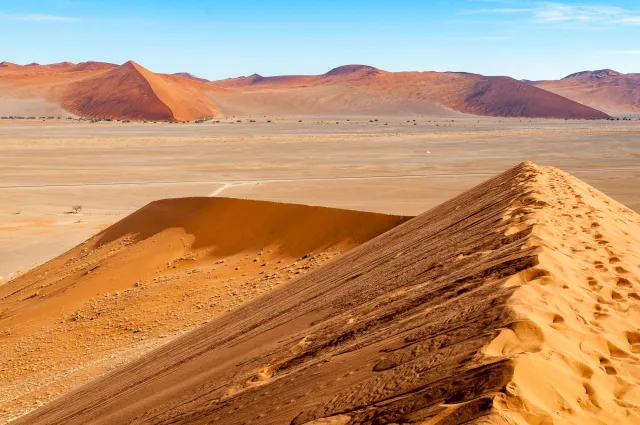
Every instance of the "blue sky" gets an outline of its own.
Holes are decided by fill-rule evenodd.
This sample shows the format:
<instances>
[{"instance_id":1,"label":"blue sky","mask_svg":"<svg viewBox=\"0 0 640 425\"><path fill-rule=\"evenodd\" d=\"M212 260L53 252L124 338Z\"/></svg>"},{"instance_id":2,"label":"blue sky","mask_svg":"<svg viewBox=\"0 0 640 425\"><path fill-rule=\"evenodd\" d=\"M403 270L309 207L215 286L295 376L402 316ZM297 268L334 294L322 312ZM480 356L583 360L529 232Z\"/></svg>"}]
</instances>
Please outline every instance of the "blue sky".
<instances>
[{"instance_id":1,"label":"blue sky","mask_svg":"<svg viewBox=\"0 0 640 425\"><path fill-rule=\"evenodd\" d=\"M126 0L36 0L28 1L0 0L0 59L18 63L98 60L119 63L132 59L153 71L170 73L188 71L205 78L214 79L258 73L263 75L323 73L335 66L354 63L371 65L390 71L416 70L459 71L533 79L555 79L580 70L610 68L623 72L640 72L640 2L628 0L562 1L557 2L493 0L426 1L330 0L319 2L275 0L267 1L223 1L187 0L176 1Z\"/></svg>"}]
</instances>

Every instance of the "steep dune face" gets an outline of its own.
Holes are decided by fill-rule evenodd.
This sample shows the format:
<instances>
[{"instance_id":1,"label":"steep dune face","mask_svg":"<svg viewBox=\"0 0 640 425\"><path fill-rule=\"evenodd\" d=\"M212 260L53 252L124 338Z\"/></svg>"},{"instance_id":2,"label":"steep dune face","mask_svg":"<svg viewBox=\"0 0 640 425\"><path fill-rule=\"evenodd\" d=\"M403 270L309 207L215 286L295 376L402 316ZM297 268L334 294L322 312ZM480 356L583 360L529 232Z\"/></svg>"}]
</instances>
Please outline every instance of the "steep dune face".
<instances>
[{"instance_id":1,"label":"steep dune face","mask_svg":"<svg viewBox=\"0 0 640 425\"><path fill-rule=\"evenodd\" d=\"M634 424L640 422L640 335L640 216L558 169L523 163L450 201L395 228L314 271L231 312L107 376L17 421L21 424L104 424L183 423L320 425L391 424Z\"/></svg>"},{"instance_id":2,"label":"steep dune face","mask_svg":"<svg viewBox=\"0 0 640 425\"><path fill-rule=\"evenodd\" d=\"M225 112L255 114L276 112L284 114L358 114L405 115L409 114L454 116L458 113L491 116L561 118L607 118L606 114L562 97L508 77L488 77L466 73L408 72L392 73L361 65L348 65L336 68L321 76L293 76L263 77L258 75L212 82L216 85L234 89L242 94L234 96L228 95L217 96L216 100Z\"/></svg>"},{"instance_id":3,"label":"steep dune face","mask_svg":"<svg viewBox=\"0 0 640 425\"><path fill-rule=\"evenodd\" d=\"M153 202L68 252L0 287L0 423L20 415L86 381L127 362L193 328L252 299L318 267L333 258L407 220L403 217L317 207L220 198L187 198Z\"/></svg>"},{"instance_id":4,"label":"steep dune face","mask_svg":"<svg viewBox=\"0 0 640 425\"><path fill-rule=\"evenodd\" d=\"M77 115L92 117L109 117L121 119L141 119L171 121L182 121L217 115L217 108L206 95L209 86L203 87L194 82L177 77L154 74L133 62L128 62L120 67L91 78L84 79L70 85L62 100L64 107Z\"/></svg>"},{"instance_id":5,"label":"steep dune face","mask_svg":"<svg viewBox=\"0 0 640 425\"><path fill-rule=\"evenodd\" d=\"M531 82L536 86L589 106L606 112L613 115L622 115L627 114L636 115L640 114L640 74L624 74L611 70L606 69L597 71L588 71L576 73L557 81L543 81Z\"/></svg>"},{"instance_id":6,"label":"steep dune face","mask_svg":"<svg viewBox=\"0 0 640 425\"><path fill-rule=\"evenodd\" d=\"M110 117L118 119L134 119L173 120L173 114L171 110L156 94L141 68L131 61L111 71L100 74L94 77L81 80L70 85L62 99L62 105L71 112L77 115L85 117Z\"/></svg>"}]
</instances>

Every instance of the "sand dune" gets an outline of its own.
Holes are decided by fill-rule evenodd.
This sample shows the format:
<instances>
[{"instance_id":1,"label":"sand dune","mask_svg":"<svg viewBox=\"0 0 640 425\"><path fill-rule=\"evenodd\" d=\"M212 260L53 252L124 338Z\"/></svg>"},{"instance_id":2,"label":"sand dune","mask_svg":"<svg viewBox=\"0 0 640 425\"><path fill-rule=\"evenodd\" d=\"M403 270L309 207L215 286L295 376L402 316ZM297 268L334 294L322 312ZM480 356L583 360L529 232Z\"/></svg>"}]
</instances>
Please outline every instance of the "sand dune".
<instances>
[{"instance_id":1,"label":"sand dune","mask_svg":"<svg viewBox=\"0 0 640 425\"><path fill-rule=\"evenodd\" d=\"M23 103L31 101L45 102L41 108L33 107L29 110L33 116L51 116L51 108L45 105L55 104L63 111L53 116L75 116L99 118L153 120L172 121L186 121L218 115L218 109L209 96L211 92L226 91L214 86L170 75L156 74L131 61L120 66L99 62L86 62L75 65L70 63L48 65L16 66L10 64L0 69L0 83L3 89L0 98L4 115L24 115Z\"/></svg>"},{"instance_id":2,"label":"sand dune","mask_svg":"<svg viewBox=\"0 0 640 425\"><path fill-rule=\"evenodd\" d=\"M254 115L399 116L454 117L471 114L485 116L557 118L607 118L606 114L561 96L508 77L489 77L470 73L407 72L388 72L364 65L347 65L335 68L322 75L290 75L266 77L255 74L248 77L233 78L210 83L189 73L170 75L154 73L130 61L120 66L99 62L18 65L4 62L0 65L1 102L8 115L19 115L23 113L15 99L28 100L36 98L50 104L58 105L66 112L60 116L73 115L82 117L163 121L188 121L222 115ZM48 116L50 109L44 108L34 116Z\"/></svg>"},{"instance_id":3,"label":"sand dune","mask_svg":"<svg viewBox=\"0 0 640 425\"><path fill-rule=\"evenodd\" d=\"M68 252L0 287L0 339L3 348L0 352L0 423L29 411L65 391L139 356L143 353L294 278L314 269L343 252L382 233L407 220L403 217L317 207L219 198L185 198L153 202Z\"/></svg>"},{"instance_id":4,"label":"sand dune","mask_svg":"<svg viewBox=\"0 0 640 425\"><path fill-rule=\"evenodd\" d=\"M606 69L597 71L586 71L573 74L557 81L540 81L530 82L536 86L613 115L640 115L640 74L624 74L611 70Z\"/></svg>"},{"instance_id":5,"label":"sand dune","mask_svg":"<svg viewBox=\"0 0 640 425\"><path fill-rule=\"evenodd\" d=\"M18 420L19 424L207 423L228 424L518 424L640 424L640 294L640 216L561 170L524 163L348 252L330 263L235 310L99 380Z\"/></svg>"},{"instance_id":6,"label":"sand dune","mask_svg":"<svg viewBox=\"0 0 640 425\"><path fill-rule=\"evenodd\" d=\"M265 77L255 74L251 76L217 81L212 84L242 92L243 96L219 95L215 97L222 110L229 110L237 114L266 114L270 113L308 115L321 114L406 115L453 116L459 113L487 116L565 118L605 118L606 114L543 90L537 90L530 85L507 77L488 77L476 74L460 73L416 72L388 72L361 65L347 65L318 76L287 76Z\"/></svg>"},{"instance_id":7,"label":"sand dune","mask_svg":"<svg viewBox=\"0 0 640 425\"><path fill-rule=\"evenodd\" d=\"M173 76L155 74L131 61L119 67L91 78L84 79L71 85L62 100L62 104L71 112L81 116L96 117L108 117L122 119L140 119L170 121L184 121L217 115L217 108L206 95L207 91L215 88L192 81Z\"/></svg>"}]
</instances>

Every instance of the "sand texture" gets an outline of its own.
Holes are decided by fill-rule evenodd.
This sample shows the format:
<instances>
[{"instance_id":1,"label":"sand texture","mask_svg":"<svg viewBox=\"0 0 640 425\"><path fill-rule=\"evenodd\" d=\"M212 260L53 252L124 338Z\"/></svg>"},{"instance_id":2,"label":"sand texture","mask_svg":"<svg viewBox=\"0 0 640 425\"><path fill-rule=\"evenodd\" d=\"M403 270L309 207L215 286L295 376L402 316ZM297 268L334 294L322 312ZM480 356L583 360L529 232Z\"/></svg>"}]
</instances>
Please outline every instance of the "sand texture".
<instances>
[{"instance_id":1,"label":"sand texture","mask_svg":"<svg viewBox=\"0 0 640 425\"><path fill-rule=\"evenodd\" d=\"M133 359L191 329L237 307L254 298L316 268L342 253L409 219L403 217L326 208L221 198L185 198L153 202L66 253L0 287L0 424L21 415L81 384Z\"/></svg>"},{"instance_id":2,"label":"sand texture","mask_svg":"<svg viewBox=\"0 0 640 425\"><path fill-rule=\"evenodd\" d=\"M180 424L184 423L317 425L322 424L528 424L636 424L640 422L640 294L640 216L577 179L557 169L524 163L340 256L317 269L227 313L209 323L17 421L21 424Z\"/></svg>"}]
</instances>

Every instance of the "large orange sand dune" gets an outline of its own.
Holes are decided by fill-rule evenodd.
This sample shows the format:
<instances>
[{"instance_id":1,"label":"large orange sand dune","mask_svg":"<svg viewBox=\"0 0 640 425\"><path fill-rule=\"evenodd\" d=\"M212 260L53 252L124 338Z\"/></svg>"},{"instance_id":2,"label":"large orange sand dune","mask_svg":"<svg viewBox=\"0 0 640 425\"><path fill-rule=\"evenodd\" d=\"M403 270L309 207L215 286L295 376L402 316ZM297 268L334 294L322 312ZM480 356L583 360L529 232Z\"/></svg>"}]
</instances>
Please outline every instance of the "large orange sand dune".
<instances>
[{"instance_id":1,"label":"large orange sand dune","mask_svg":"<svg viewBox=\"0 0 640 425\"><path fill-rule=\"evenodd\" d=\"M594 425L640 424L640 216L575 178L557 169L524 163L346 253L322 267L256 299L22 419L17 424L256 424L302 425L409 424Z\"/></svg>"},{"instance_id":2,"label":"large orange sand dune","mask_svg":"<svg viewBox=\"0 0 640 425\"><path fill-rule=\"evenodd\" d=\"M404 217L317 207L220 198L187 198L153 202L68 252L0 287L0 423L29 411L63 392L134 358L185 331L193 328L325 263L339 254L372 238L405 221Z\"/></svg>"}]
</instances>

